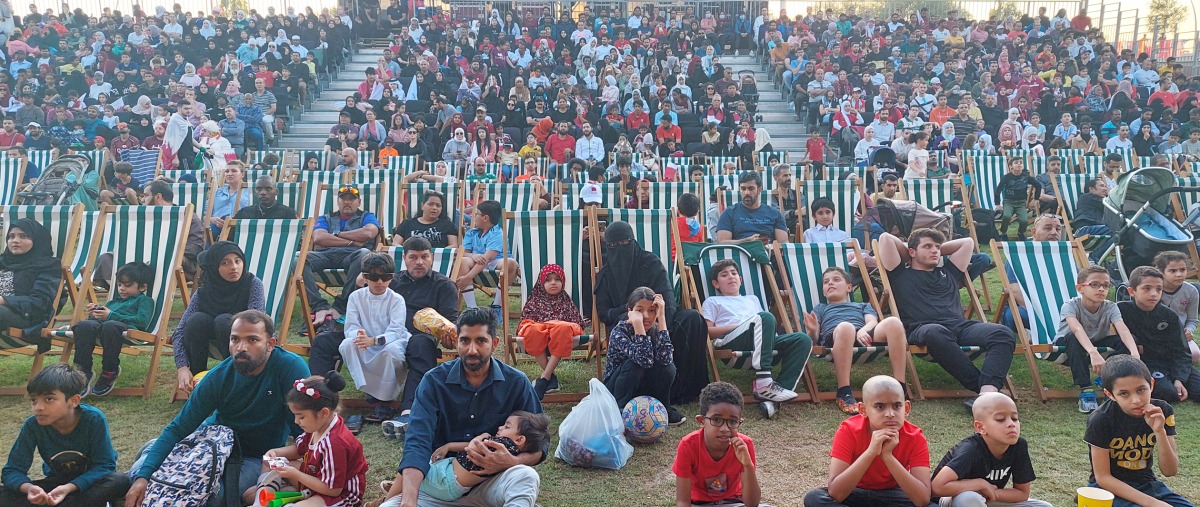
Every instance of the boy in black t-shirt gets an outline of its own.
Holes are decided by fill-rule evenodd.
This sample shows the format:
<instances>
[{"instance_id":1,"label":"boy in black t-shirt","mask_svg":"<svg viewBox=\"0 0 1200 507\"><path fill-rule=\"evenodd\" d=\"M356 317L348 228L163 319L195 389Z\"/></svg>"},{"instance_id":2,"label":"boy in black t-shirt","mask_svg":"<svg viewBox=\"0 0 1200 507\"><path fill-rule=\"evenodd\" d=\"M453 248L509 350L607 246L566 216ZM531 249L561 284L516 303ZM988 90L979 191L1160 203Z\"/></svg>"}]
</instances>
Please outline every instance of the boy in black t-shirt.
<instances>
[{"instance_id":1,"label":"boy in black t-shirt","mask_svg":"<svg viewBox=\"0 0 1200 507\"><path fill-rule=\"evenodd\" d=\"M985 393L978 398L973 406L974 429L977 433L956 444L942 459L935 470L931 486L934 497L940 497L941 506L984 506L994 502L1019 507L1050 507L1050 503L1029 498L1030 483L1036 478L1029 455L1027 442L1020 436L1020 425L1016 406L1012 399L1001 393ZM1010 478L1013 484L1008 488Z\"/></svg>"},{"instance_id":2,"label":"boy in black t-shirt","mask_svg":"<svg viewBox=\"0 0 1200 507\"><path fill-rule=\"evenodd\" d=\"M1140 360L1128 355L1117 355L1108 359L1102 372L1102 382L1105 395L1110 399L1089 417L1084 439L1089 444L1092 469L1091 486L1103 488L1116 496L1112 507L1143 506L1194 507L1191 502L1170 490L1166 485L1157 479L1153 471L1154 456L1158 457L1160 471L1168 477L1178 474L1180 462L1175 443L1176 429L1173 407L1169 403L1150 397L1155 381L1146 365Z\"/></svg>"},{"instance_id":3,"label":"boy in black t-shirt","mask_svg":"<svg viewBox=\"0 0 1200 507\"><path fill-rule=\"evenodd\" d=\"M1200 372L1191 364L1191 355L1179 317L1174 311L1160 303L1164 289L1164 274L1153 266L1140 266L1130 273L1128 291L1134 300L1118 303L1122 318L1136 342L1142 349L1142 358L1154 377L1153 397L1170 403L1189 399L1200 400Z\"/></svg>"}]
</instances>

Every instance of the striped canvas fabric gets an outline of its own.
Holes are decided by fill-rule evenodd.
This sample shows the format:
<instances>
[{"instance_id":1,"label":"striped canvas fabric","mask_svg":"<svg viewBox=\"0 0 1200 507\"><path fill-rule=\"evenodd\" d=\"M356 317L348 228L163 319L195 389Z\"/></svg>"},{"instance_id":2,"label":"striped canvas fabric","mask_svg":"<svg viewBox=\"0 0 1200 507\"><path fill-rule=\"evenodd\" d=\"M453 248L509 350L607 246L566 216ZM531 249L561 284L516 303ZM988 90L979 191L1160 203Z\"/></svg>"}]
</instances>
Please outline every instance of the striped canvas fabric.
<instances>
[{"instance_id":1,"label":"striped canvas fabric","mask_svg":"<svg viewBox=\"0 0 1200 507\"><path fill-rule=\"evenodd\" d=\"M1083 161L1082 166L1084 173L1092 175L1098 175L1104 173L1104 156L1096 155L1086 155L1082 157Z\"/></svg>"},{"instance_id":2,"label":"striped canvas fabric","mask_svg":"<svg viewBox=\"0 0 1200 507\"><path fill-rule=\"evenodd\" d=\"M834 225L847 234L852 234L853 221L855 213L861 211L862 201L862 195L859 191L858 182L850 180L813 180L800 182L800 191L809 203L820 197L826 197L831 199L836 207L836 220ZM811 218L808 226L811 226Z\"/></svg>"},{"instance_id":3,"label":"striped canvas fabric","mask_svg":"<svg viewBox=\"0 0 1200 507\"><path fill-rule=\"evenodd\" d=\"M1082 171L1083 159L1087 152L1082 149L1057 149L1054 153L1063 159L1063 167L1062 172L1066 173Z\"/></svg>"},{"instance_id":4,"label":"striped canvas fabric","mask_svg":"<svg viewBox=\"0 0 1200 507\"><path fill-rule=\"evenodd\" d=\"M703 204L707 202L707 196L701 195L700 186L697 182L687 182L655 183L649 184L649 197L651 209L661 209L668 210L676 208L678 204L679 197L686 193L691 193L697 196L701 201L703 211Z\"/></svg>"},{"instance_id":5,"label":"striped canvas fabric","mask_svg":"<svg viewBox=\"0 0 1200 507\"><path fill-rule=\"evenodd\" d=\"M1135 153L1133 149L1105 149L1104 152L1105 156L1112 154L1116 154L1121 155L1124 163L1124 171L1129 171L1134 169L1135 159Z\"/></svg>"},{"instance_id":6,"label":"striped canvas fabric","mask_svg":"<svg viewBox=\"0 0 1200 507\"><path fill-rule=\"evenodd\" d=\"M791 316L796 329L804 329L802 313L812 311L817 304L826 302L823 295L822 274L828 267L839 267L850 272L854 272L847 260L847 254L854 250L849 244L839 243L783 243L777 245L778 258L782 261L778 269L783 270L791 289L791 296L799 313ZM886 346L864 346L854 346L854 363L864 364L886 354L887 350ZM832 361L832 355L826 349L821 356Z\"/></svg>"},{"instance_id":7,"label":"striped canvas fabric","mask_svg":"<svg viewBox=\"0 0 1200 507\"><path fill-rule=\"evenodd\" d=\"M1007 170L1007 157L998 156L973 157L968 165L971 177L972 206L988 209L999 209L1002 203L997 194L996 189L1001 179Z\"/></svg>"},{"instance_id":8,"label":"striped canvas fabric","mask_svg":"<svg viewBox=\"0 0 1200 507\"><path fill-rule=\"evenodd\" d=\"M1186 192L1179 192L1178 195L1180 199L1182 207L1182 213L1186 216L1191 207L1200 201L1200 193ZM1178 186L1186 188L1200 188L1200 176L1192 176L1185 178L1177 178Z\"/></svg>"},{"instance_id":9,"label":"striped canvas fabric","mask_svg":"<svg viewBox=\"0 0 1200 507\"><path fill-rule=\"evenodd\" d=\"M189 179L195 182L200 183L208 182L209 178L209 172L203 169L187 170L165 169L160 169L158 176L168 178L176 182L180 182Z\"/></svg>"},{"instance_id":10,"label":"striped canvas fabric","mask_svg":"<svg viewBox=\"0 0 1200 507\"><path fill-rule=\"evenodd\" d=\"M125 149L119 151L121 161L129 163L133 166L133 170L132 175L133 179L139 182L147 182L153 179L157 166L158 160L160 153L158 150L139 150Z\"/></svg>"},{"instance_id":11,"label":"striped canvas fabric","mask_svg":"<svg viewBox=\"0 0 1200 507\"><path fill-rule=\"evenodd\" d=\"M675 262L672 261L671 250L672 239L671 235L673 216L671 210L651 209L609 209L604 211L610 223L617 221L627 222L632 227L635 238L643 249L655 254L663 263L668 275L668 280L674 280L678 270Z\"/></svg>"},{"instance_id":12,"label":"striped canvas fabric","mask_svg":"<svg viewBox=\"0 0 1200 507\"><path fill-rule=\"evenodd\" d=\"M330 164L331 155L328 149L321 149L317 150L298 150L297 155L298 165L302 174L307 172L307 160L315 157L318 161L318 170L322 171L334 169Z\"/></svg>"},{"instance_id":13,"label":"striped canvas fabric","mask_svg":"<svg viewBox=\"0 0 1200 507\"><path fill-rule=\"evenodd\" d=\"M1016 276L1016 280L1008 280L1019 284L1022 289L1028 316L1026 324L1030 329L1026 337L1031 345L1052 346L1056 338L1058 325L1061 320L1061 307L1067 301L1079 295L1074 282L1076 275L1080 269L1072 252L1072 243L1064 241L1052 242L1023 241L1019 242L997 242L996 246L1003 255ZM1054 347L1053 352L1036 354L1039 358L1062 364L1066 362L1065 347Z\"/></svg>"},{"instance_id":14,"label":"striped canvas fabric","mask_svg":"<svg viewBox=\"0 0 1200 507\"><path fill-rule=\"evenodd\" d=\"M279 336L287 336L296 294L295 285L291 283L297 273L298 255L311 231L311 221L302 219L274 219L270 220L234 220L228 239L238 245L245 253L247 271L254 274L263 282L266 300L265 313L274 317L276 325L280 327Z\"/></svg>"},{"instance_id":15,"label":"striped canvas fabric","mask_svg":"<svg viewBox=\"0 0 1200 507\"><path fill-rule=\"evenodd\" d=\"M342 181L342 176L331 171L305 171L300 173L299 181L304 182L306 186L305 198L302 209L298 208L297 212L301 214L303 218L321 216L327 212L321 200L321 186L335 187L340 186Z\"/></svg>"},{"instance_id":16,"label":"striped canvas fabric","mask_svg":"<svg viewBox=\"0 0 1200 507\"><path fill-rule=\"evenodd\" d=\"M944 203L954 200L954 181L947 179L923 179L912 178L902 180L902 190L905 199L914 201L932 209Z\"/></svg>"},{"instance_id":17,"label":"striped canvas fabric","mask_svg":"<svg viewBox=\"0 0 1200 507\"><path fill-rule=\"evenodd\" d=\"M357 185L382 183L386 180L391 188L399 188L403 181L404 174L398 170L375 168L367 168L363 166L349 173L350 181Z\"/></svg>"},{"instance_id":18,"label":"striped canvas fabric","mask_svg":"<svg viewBox=\"0 0 1200 507\"><path fill-rule=\"evenodd\" d=\"M302 182L283 182L276 184L277 190L277 201L289 207L298 213L298 218L307 218L304 213L304 205L306 190L306 183Z\"/></svg>"},{"instance_id":19,"label":"striped canvas fabric","mask_svg":"<svg viewBox=\"0 0 1200 507\"><path fill-rule=\"evenodd\" d=\"M393 171L399 171L401 174L406 175L416 170L421 165L416 155L411 155L409 156L393 156L388 158L386 168Z\"/></svg>"},{"instance_id":20,"label":"striped canvas fabric","mask_svg":"<svg viewBox=\"0 0 1200 507\"><path fill-rule=\"evenodd\" d=\"M357 152L357 166L360 168L371 168L374 166L375 156L375 152L368 150Z\"/></svg>"},{"instance_id":21,"label":"striped canvas fabric","mask_svg":"<svg viewBox=\"0 0 1200 507\"><path fill-rule=\"evenodd\" d=\"M17 193L20 189L23 183L25 166L25 160L18 158L5 158L0 160L0 205L10 205L15 203Z\"/></svg>"},{"instance_id":22,"label":"striped canvas fabric","mask_svg":"<svg viewBox=\"0 0 1200 507\"><path fill-rule=\"evenodd\" d=\"M91 161L90 170L101 170L108 161L107 156L107 152L104 150L87 150L85 151L78 151L77 154L84 156Z\"/></svg>"},{"instance_id":23,"label":"striped canvas fabric","mask_svg":"<svg viewBox=\"0 0 1200 507\"><path fill-rule=\"evenodd\" d=\"M760 167L769 167L769 160L773 157L778 158L780 163L788 163L789 159L788 152L784 151L773 151L769 152L763 151L757 152L757 162Z\"/></svg>"},{"instance_id":24,"label":"striped canvas fabric","mask_svg":"<svg viewBox=\"0 0 1200 507\"><path fill-rule=\"evenodd\" d=\"M269 154L274 154L280 161L277 167L284 168L288 168L289 157L288 159L289 151L286 149L266 149L262 150L246 150L247 159L250 166L262 163L263 159Z\"/></svg>"},{"instance_id":25,"label":"striped canvas fabric","mask_svg":"<svg viewBox=\"0 0 1200 507\"><path fill-rule=\"evenodd\" d=\"M209 183L173 183L169 184L175 195L174 204L181 206L192 205L196 210L197 216L206 216L208 202L211 198Z\"/></svg>"},{"instance_id":26,"label":"striped canvas fabric","mask_svg":"<svg viewBox=\"0 0 1200 507\"><path fill-rule=\"evenodd\" d=\"M1073 218L1079 196L1084 193L1088 181L1095 177L1089 174L1065 174L1061 173L1053 180L1057 185L1056 194L1061 204L1064 214L1068 219Z\"/></svg>"},{"instance_id":27,"label":"striped canvas fabric","mask_svg":"<svg viewBox=\"0 0 1200 507\"><path fill-rule=\"evenodd\" d=\"M44 173L48 167L52 164L55 158L54 155L53 150L28 150L27 155L28 161Z\"/></svg>"},{"instance_id":28,"label":"striped canvas fabric","mask_svg":"<svg viewBox=\"0 0 1200 507\"><path fill-rule=\"evenodd\" d=\"M427 191L436 191L442 193L444 200L443 215L449 217L456 217L461 210L462 200L460 193L461 186L457 183L412 182L407 184L403 187L404 199L403 217L416 217L420 212L420 206Z\"/></svg>"}]
</instances>

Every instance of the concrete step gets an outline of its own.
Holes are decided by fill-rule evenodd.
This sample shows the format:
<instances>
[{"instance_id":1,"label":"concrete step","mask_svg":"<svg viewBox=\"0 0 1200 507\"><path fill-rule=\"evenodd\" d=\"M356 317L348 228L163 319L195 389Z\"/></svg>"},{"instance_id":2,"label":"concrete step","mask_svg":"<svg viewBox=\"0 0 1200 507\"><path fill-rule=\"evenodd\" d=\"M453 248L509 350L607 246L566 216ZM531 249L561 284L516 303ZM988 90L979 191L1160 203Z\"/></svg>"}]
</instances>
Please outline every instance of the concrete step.
<instances>
[{"instance_id":1,"label":"concrete step","mask_svg":"<svg viewBox=\"0 0 1200 507\"><path fill-rule=\"evenodd\" d=\"M303 123L314 123L326 125L327 127L337 123L339 115L338 111L313 111L309 111L304 113L301 118Z\"/></svg>"},{"instance_id":2,"label":"concrete step","mask_svg":"<svg viewBox=\"0 0 1200 507\"><path fill-rule=\"evenodd\" d=\"M306 136L327 137L330 129L333 125L332 123L318 122L309 122L305 121L297 124L291 125L289 134L300 136Z\"/></svg>"}]
</instances>

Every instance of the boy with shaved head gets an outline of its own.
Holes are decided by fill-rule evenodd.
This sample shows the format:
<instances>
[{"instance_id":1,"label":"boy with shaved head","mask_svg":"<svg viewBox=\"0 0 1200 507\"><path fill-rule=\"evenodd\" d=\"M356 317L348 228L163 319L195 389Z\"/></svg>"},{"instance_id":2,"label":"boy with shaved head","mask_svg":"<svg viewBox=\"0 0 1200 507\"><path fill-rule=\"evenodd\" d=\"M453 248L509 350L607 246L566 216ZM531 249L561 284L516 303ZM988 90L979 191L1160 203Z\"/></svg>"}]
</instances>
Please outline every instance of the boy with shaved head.
<instances>
[{"instance_id":1,"label":"boy with shaved head","mask_svg":"<svg viewBox=\"0 0 1200 507\"><path fill-rule=\"evenodd\" d=\"M942 507L982 507L986 506L1049 507L1049 503L1029 498L1030 484L1035 478L1026 440L1021 437L1017 408L1013 400L1003 393L993 392L980 395L972 408L975 434L956 444L943 458L933 474L932 491Z\"/></svg>"},{"instance_id":2,"label":"boy with shaved head","mask_svg":"<svg viewBox=\"0 0 1200 507\"><path fill-rule=\"evenodd\" d=\"M927 506L930 502L930 467L928 443L920 428L906 420L910 407L900 382L889 376L880 375L867 379L862 388L863 401L859 403L859 414L844 420L833 438L829 476L827 487L810 490L804 498L804 507L831 507L836 506L865 507L875 505L904 506Z\"/></svg>"}]
</instances>

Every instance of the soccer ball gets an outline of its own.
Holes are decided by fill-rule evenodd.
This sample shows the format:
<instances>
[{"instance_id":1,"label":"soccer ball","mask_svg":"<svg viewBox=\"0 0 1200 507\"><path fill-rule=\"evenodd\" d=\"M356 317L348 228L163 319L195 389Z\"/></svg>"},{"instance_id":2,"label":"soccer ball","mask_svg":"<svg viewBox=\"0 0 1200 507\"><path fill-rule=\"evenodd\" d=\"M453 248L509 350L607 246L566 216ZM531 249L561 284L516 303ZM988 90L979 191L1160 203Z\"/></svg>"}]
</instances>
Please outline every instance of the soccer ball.
<instances>
[{"instance_id":1,"label":"soccer ball","mask_svg":"<svg viewBox=\"0 0 1200 507\"><path fill-rule=\"evenodd\" d=\"M640 396L631 400L622 410L622 416L625 426L625 435L632 441L645 444L654 443L662 439L668 427L668 419L666 407L658 400L650 396Z\"/></svg>"}]
</instances>

